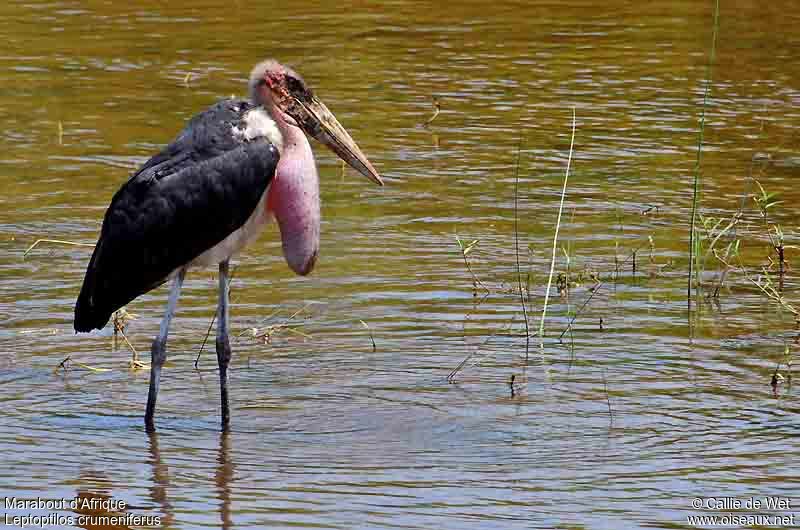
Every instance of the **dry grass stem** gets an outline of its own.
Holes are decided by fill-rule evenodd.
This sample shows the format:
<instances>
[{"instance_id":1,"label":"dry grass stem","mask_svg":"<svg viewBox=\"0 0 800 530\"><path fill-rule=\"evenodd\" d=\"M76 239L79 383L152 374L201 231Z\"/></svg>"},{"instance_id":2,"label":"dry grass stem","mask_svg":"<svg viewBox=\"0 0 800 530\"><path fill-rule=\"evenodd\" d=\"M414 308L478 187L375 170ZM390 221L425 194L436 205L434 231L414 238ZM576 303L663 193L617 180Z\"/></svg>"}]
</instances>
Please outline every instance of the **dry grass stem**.
<instances>
[{"instance_id":1,"label":"dry grass stem","mask_svg":"<svg viewBox=\"0 0 800 530\"><path fill-rule=\"evenodd\" d=\"M33 244L28 247L28 249L24 252L23 257L24 258L35 248L41 244L44 243L61 244L66 245L88 247L94 247L94 244L84 243L63 240L49 239L37 239Z\"/></svg>"},{"instance_id":2,"label":"dry grass stem","mask_svg":"<svg viewBox=\"0 0 800 530\"><path fill-rule=\"evenodd\" d=\"M573 106L572 113L572 131L568 159L563 184L556 225L554 233L550 271L549 273L539 330L540 344L540 348L544 349L544 328L549 297L554 272L557 249L558 236L566 193L569 174L573 152L576 126L576 111Z\"/></svg>"},{"instance_id":3,"label":"dry grass stem","mask_svg":"<svg viewBox=\"0 0 800 530\"><path fill-rule=\"evenodd\" d=\"M359 320L359 321L362 325L368 332L372 345L372 351L376 353L377 349L373 334L370 328L364 320Z\"/></svg>"},{"instance_id":4,"label":"dry grass stem","mask_svg":"<svg viewBox=\"0 0 800 530\"><path fill-rule=\"evenodd\" d=\"M441 110L441 106L440 101L438 97L434 95L431 96L433 102L434 108L434 114L426 121L424 125L427 126L431 124L438 116Z\"/></svg>"},{"instance_id":5,"label":"dry grass stem","mask_svg":"<svg viewBox=\"0 0 800 530\"><path fill-rule=\"evenodd\" d=\"M506 326L488 336L474 351L470 353L461 361L457 367L450 372L447 378L448 383L455 383L455 377L462 371L477 365L484 359L493 354L489 353L481 356L469 365L467 363L480 352L481 348L487 345L493 338L510 329L513 325L517 316L515 315Z\"/></svg>"}]
</instances>

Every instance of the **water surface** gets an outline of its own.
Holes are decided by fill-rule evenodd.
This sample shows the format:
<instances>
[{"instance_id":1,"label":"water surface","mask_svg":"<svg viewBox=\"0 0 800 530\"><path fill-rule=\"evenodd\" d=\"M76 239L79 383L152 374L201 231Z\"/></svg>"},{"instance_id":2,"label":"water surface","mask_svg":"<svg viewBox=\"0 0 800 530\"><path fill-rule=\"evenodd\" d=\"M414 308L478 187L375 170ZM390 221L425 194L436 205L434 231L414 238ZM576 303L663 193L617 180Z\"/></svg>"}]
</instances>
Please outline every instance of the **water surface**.
<instances>
[{"instance_id":1,"label":"water surface","mask_svg":"<svg viewBox=\"0 0 800 530\"><path fill-rule=\"evenodd\" d=\"M0 6L0 184L0 451L0 494L25 498L111 498L127 502L129 513L159 516L164 528L687 528L693 497L791 496L797 489L798 407L788 384L773 393L768 380L795 338L793 321L740 275L732 275L719 300L687 318L685 287L690 193L712 27L711 3L682 1L653 6L635 2L460 2L437 5L399 0L379 5L308 3L137 2L131 5L33 0ZM158 411L158 435L147 436L142 424L148 372L128 370L125 344L112 352L111 328L89 335L72 333L72 311L91 249L43 245L23 260L23 251L38 237L94 243L109 199L133 169L177 133L189 117L220 98L242 93L249 68L268 55L295 66L339 118L388 181L382 190L371 185L316 144L323 196L322 255L311 278L294 278L283 261L273 229L237 259L233 295L233 425L229 436L219 434L218 388L212 337L195 370L194 361L215 309L215 271L190 273L172 330ZM731 217L743 203L742 254L756 270L770 251L749 194L753 174L785 200L772 215L795 242L800 108L798 15L793 2L723 4L702 161L704 213ZM552 288L544 349L532 348L527 362L516 271L514 184L519 178L518 221L521 268L530 286L531 327L538 327L561 185L570 144L572 108L577 116L573 159L556 266L574 282L568 296ZM129 340L146 357L167 297L163 287L130 304ZM605 280L562 343L557 339L593 286L593 274ZM478 242L469 255L479 288L465 267L455 238ZM450 385L446 376L471 353L472 360ZM798 296L793 269L785 283L787 299ZM251 337L273 325L269 342ZM436 96L442 111L428 127ZM55 370L69 356L72 370Z\"/></svg>"}]
</instances>

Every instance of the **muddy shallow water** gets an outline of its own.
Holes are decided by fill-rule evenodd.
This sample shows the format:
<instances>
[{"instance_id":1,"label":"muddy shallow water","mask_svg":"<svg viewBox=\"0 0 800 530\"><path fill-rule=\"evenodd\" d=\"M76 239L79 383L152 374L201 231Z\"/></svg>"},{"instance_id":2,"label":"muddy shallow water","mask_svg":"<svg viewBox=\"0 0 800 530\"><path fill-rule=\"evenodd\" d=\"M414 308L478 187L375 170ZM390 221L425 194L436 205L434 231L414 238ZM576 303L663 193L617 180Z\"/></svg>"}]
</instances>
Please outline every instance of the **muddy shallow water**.
<instances>
[{"instance_id":1,"label":"muddy shallow water","mask_svg":"<svg viewBox=\"0 0 800 530\"><path fill-rule=\"evenodd\" d=\"M124 513L158 517L163 528L693 528L686 516L730 513L729 508L694 510L692 499L791 497L797 489L798 409L791 385L769 386L776 364L796 345L793 318L735 273L718 300L687 316L686 283L689 206L714 7L708 2L590 3L457 2L441 6L399 1L375 5L158 3L28 2L0 6L0 184L0 497L125 501ZM243 93L246 73L265 55L293 64L335 113L388 181L385 189L372 186L315 143L323 195L322 254L312 277L291 276L272 229L237 260L233 287L232 433L221 436L213 337L193 367L215 308L215 271L190 272L173 325L157 415L158 433L149 437L142 426L148 372L128 370L125 344L112 351L111 327L90 335L72 333L72 310L91 249L47 244L22 257L37 237L94 243L109 198L134 168L175 135L191 115L222 97ZM771 213L793 245L798 223L800 88L798 17L794 4L742 2L722 6L702 165L704 214L731 217L743 203L742 256L756 271L770 252L752 200L752 174L784 201ZM555 272L569 275L569 293L552 288L543 350L535 337L527 363L516 275L514 184L519 175L519 261L530 290L531 327L538 329L561 184L568 155L573 107L577 116L574 152ZM128 338L146 359L167 295L164 287L129 304ZM595 287L595 276L604 281L562 342L558 337ZM462 258L456 236L465 244L479 240L468 256L477 287ZM787 299L799 296L792 269L784 281ZM446 377L469 354L475 355L451 385ZM50 513L4 507L6 515ZM442 110L428 127L436 96ZM71 370L56 369L69 356Z\"/></svg>"}]
</instances>

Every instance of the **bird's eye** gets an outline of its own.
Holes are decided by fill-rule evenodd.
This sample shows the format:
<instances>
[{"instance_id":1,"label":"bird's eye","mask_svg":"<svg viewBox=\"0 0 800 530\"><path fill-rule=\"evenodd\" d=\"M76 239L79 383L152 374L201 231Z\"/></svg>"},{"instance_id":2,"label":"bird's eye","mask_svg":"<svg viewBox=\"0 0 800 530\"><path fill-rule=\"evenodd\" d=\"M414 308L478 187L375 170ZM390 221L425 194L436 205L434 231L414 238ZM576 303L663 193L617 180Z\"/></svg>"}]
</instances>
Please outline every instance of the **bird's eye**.
<instances>
[{"instance_id":1,"label":"bird's eye","mask_svg":"<svg viewBox=\"0 0 800 530\"><path fill-rule=\"evenodd\" d=\"M301 94L306 92L305 87L302 81L296 78L291 76L287 76L286 81L287 87L291 93L296 94Z\"/></svg>"}]
</instances>

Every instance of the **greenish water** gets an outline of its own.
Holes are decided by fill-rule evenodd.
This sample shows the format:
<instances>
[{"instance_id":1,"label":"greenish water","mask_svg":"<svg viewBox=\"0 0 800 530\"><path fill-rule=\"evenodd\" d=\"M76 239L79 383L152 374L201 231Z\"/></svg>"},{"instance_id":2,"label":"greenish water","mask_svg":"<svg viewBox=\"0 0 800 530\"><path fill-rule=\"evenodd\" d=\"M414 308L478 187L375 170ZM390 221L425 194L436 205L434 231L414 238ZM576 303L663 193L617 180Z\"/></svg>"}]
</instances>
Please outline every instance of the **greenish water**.
<instances>
[{"instance_id":1,"label":"greenish water","mask_svg":"<svg viewBox=\"0 0 800 530\"><path fill-rule=\"evenodd\" d=\"M712 22L712 2L494 2L343 4L278 2L217 5L201 2L9 2L0 7L0 313L0 496L35 498L109 497L128 503L127 513L159 516L164 528L693 528L686 516L729 512L693 510L692 498L791 496L797 491L798 405L788 384L772 390L769 378L796 338L794 320L735 272L719 298L688 318L685 299L690 195ZM220 436L215 354L207 348L196 371L193 364L215 309L215 271L190 272L172 329L158 412L159 435L148 437L142 425L148 373L128 370L125 346L112 353L110 329L90 335L72 333L72 310L90 253L85 247L44 246L23 259L23 251L38 237L94 243L109 198L136 166L174 137L189 117L222 97L244 93L245 77L255 62L270 55L295 67L330 107L387 180L386 188L373 187L316 144L323 199L322 252L312 277L293 277L284 262L273 229L239 258L233 285L233 330L232 433ZM754 175L783 200L772 215L796 245L800 124L800 19L794 2L723 2L702 164L704 214L730 217L737 211ZM535 344L527 364L516 273L514 234L515 157L519 145L519 229L522 269L530 278L531 327L539 325L559 197L568 151L573 107L577 116L575 147L559 247L557 270L581 281L566 294L552 290L543 351ZM146 356L166 299L163 287L132 303L128 339ZM746 200L740 232L743 259L754 272L767 263L768 243L751 198ZM473 272L488 289L475 292L455 236L479 242L469 256ZM580 314L563 344L557 338L594 288L589 271L607 280ZM268 344L246 332L285 323L295 312L293 332L277 326ZM64 358L109 371L53 371ZM793 267L784 282L787 300L800 299ZM450 385L446 376L470 353L473 361ZM439 99L442 112L425 128L433 112L432 95Z\"/></svg>"}]
</instances>

